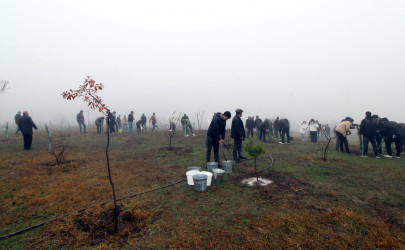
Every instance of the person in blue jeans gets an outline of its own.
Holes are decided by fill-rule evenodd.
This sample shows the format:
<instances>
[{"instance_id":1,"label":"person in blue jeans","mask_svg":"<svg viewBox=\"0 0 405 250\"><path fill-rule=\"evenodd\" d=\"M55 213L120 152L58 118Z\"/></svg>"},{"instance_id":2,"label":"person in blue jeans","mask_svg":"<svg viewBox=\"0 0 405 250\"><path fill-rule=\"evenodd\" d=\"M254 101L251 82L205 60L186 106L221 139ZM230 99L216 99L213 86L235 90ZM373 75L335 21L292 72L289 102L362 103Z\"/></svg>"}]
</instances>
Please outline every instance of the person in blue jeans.
<instances>
[{"instance_id":1,"label":"person in blue jeans","mask_svg":"<svg viewBox=\"0 0 405 250\"><path fill-rule=\"evenodd\" d=\"M128 116L128 120L129 132L131 133L135 132L133 130L134 117L133 113L134 115L134 111L131 111L129 115Z\"/></svg>"}]
</instances>

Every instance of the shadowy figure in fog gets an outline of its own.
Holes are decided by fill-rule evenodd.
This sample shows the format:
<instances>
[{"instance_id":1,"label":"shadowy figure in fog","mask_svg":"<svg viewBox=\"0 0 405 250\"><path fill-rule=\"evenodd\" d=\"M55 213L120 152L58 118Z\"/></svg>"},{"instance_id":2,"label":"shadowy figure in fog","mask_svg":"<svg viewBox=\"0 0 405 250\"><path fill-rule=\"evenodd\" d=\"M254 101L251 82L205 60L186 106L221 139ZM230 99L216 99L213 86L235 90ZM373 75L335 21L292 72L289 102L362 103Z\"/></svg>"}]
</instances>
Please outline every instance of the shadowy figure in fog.
<instances>
[{"instance_id":1,"label":"shadowy figure in fog","mask_svg":"<svg viewBox=\"0 0 405 250\"><path fill-rule=\"evenodd\" d=\"M134 132L134 111L131 111L129 115L128 116L128 122L129 128L129 132L132 133Z\"/></svg>"},{"instance_id":2,"label":"shadowy figure in fog","mask_svg":"<svg viewBox=\"0 0 405 250\"><path fill-rule=\"evenodd\" d=\"M83 110L81 110L77 115L76 119L79 125L80 131L80 133L85 133L87 132L86 129L85 121L83 113ZM82 129L82 125L83 127L83 132Z\"/></svg>"},{"instance_id":3,"label":"shadowy figure in fog","mask_svg":"<svg viewBox=\"0 0 405 250\"><path fill-rule=\"evenodd\" d=\"M312 118L311 119L309 123L309 127L310 137L311 142L316 143L318 142L318 132L319 126L317 122Z\"/></svg>"},{"instance_id":4,"label":"shadowy figure in fog","mask_svg":"<svg viewBox=\"0 0 405 250\"><path fill-rule=\"evenodd\" d=\"M266 135L269 130L269 125L270 121L267 119L265 119L264 122L260 123L258 127L259 129L259 140L263 141L263 142L267 143L266 139Z\"/></svg>"},{"instance_id":5,"label":"shadowy figure in fog","mask_svg":"<svg viewBox=\"0 0 405 250\"><path fill-rule=\"evenodd\" d=\"M37 127L29 115L28 111L24 111L22 116L19 121L19 127L21 132L24 137L24 150L31 150L32 143L33 137L33 129L34 127L36 131L37 129Z\"/></svg>"},{"instance_id":6,"label":"shadowy figure in fog","mask_svg":"<svg viewBox=\"0 0 405 250\"><path fill-rule=\"evenodd\" d=\"M247 137L248 139L250 135L253 139L254 134L253 136L254 132L253 131L255 127L255 122L252 116L249 116L247 120L246 118L246 123L245 123L247 131Z\"/></svg>"},{"instance_id":7,"label":"shadowy figure in fog","mask_svg":"<svg viewBox=\"0 0 405 250\"><path fill-rule=\"evenodd\" d=\"M143 126L142 120L139 120L136 122L137 132L141 133L139 132L142 132L142 124Z\"/></svg>"},{"instance_id":8,"label":"shadowy figure in fog","mask_svg":"<svg viewBox=\"0 0 405 250\"><path fill-rule=\"evenodd\" d=\"M157 126L156 127L157 120L154 112L153 115L150 117L149 122L150 123L152 123L152 132L154 132L154 131Z\"/></svg>"},{"instance_id":9,"label":"shadowy figure in fog","mask_svg":"<svg viewBox=\"0 0 405 250\"><path fill-rule=\"evenodd\" d=\"M121 115L118 115L117 120L116 118L117 130L118 132L122 127Z\"/></svg>"},{"instance_id":10,"label":"shadowy figure in fog","mask_svg":"<svg viewBox=\"0 0 405 250\"><path fill-rule=\"evenodd\" d=\"M147 119L145 115L146 114L142 114L141 119L142 128L145 132L146 131L146 127Z\"/></svg>"},{"instance_id":11,"label":"shadowy figure in fog","mask_svg":"<svg viewBox=\"0 0 405 250\"><path fill-rule=\"evenodd\" d=\"M18 111L14 118L15 120L15 124L17 125L17 129L16 133L17 135L20 130L19 126L19 122L22 116L21 115L21 111Z\"/></svg>"},{"instance_id":12,"label":"shadowy figure in fog","mask_svg":"<svg viewBox=\"0 0 405 250\"><path fill-rule=\"evenodd\" d=\"M100 117L95 120L95 124L97 129L97 133L100 134L102 134L104 119L106 118L102 117Z\"/></svg>"},{"instance_id":13,"label":"shadowy figure in fog","mask_svg":"<svg viewBox=\"0 0 405 250\"><path fill-rule=\"evenodd\" d=\"M259 133L259 127L258 129L259 124L263 122L262 119L261 120L257 114L256 117L256 118L254 122L255 123L256 133L257 136L260 140L259 136L260 138Z\"/></svg>"},{"instance_id":14,"label":"shadowy figure in fog","mask_svg":"<svg viewBox=\"0 0 405 250\"><path fill-rule=\"evenodd\" d=\"M115 127L116 129L116 113L114 110L114 112L109 114L109 122L108 120L109 126L109 133L114 133L116 132Z\"/></svg>"},{"instance_id":15,"label":"shadowy figure in fog","mask_svg":"<svg viewBox=\"0 0 405 250\"><path fill-rule=\"evenodd\" d=\"M181 119L181 122L186 133L186 136L189 136L189 133L193 135L194 136L196 135L194 134L192 126L188 116L185 113Z\"/></svg>"},{"instance_id":16,"label":"shadowy figure in fog","mask_svg":"<svg viewBox=\"0 0 405 250\"><path fill-rule=\"evenodd\" d=\"M126 116L125 114L122 120L123 132L127 132L128 128L128 120Z\"/></svg>"}]
</instances>

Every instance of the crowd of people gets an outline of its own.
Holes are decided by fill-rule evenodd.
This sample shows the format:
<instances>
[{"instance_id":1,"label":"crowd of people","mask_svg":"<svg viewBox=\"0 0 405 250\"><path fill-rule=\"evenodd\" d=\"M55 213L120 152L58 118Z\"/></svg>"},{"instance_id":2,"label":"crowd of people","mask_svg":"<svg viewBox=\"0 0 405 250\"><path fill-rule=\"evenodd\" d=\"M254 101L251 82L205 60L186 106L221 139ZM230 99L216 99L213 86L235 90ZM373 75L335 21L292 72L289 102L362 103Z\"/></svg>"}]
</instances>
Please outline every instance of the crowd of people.
<instances>
[{"instance_id":1,"label":"crowd of people","mask_svg":"<svg viewBox=\"0 0 405 250\"><path fill-rule=\"evenodd\" d=\"M330 140L336 138L336 150L345 153L351 154L348 141L347 136L351 134L351 129L358 128L359 133L362 137L362 148L361 157L368 157L368 148L370 143L374 152L374 157L380 158L383 152L385 142L386 153L385 157L392 158L393 154L392 144L395 144L396 153L395 157L400 158L401 152L404 152L405 140L405 124L390 121L386 118L381 118L377 115L367 111L364 118L360 124L354 124L354 119L348 116L333 128L334 137L332 137L330 125L318 123L318 120L310 119L309 122L303 121L300 127L299 132L302 141L306 141L308 131L311 143L317 143L323 139ZM231 137L234 141L233 158L236 161L246 159L242 150L242 142L247 138L253 138L255 134L260 141L267 142L266 136L280 138L280 144L289 144L293 138L290 135L290 123L288 119L264 119L264 121L257 115L248 117L244 124L241 118L243 114L243 109L237 109L232 120L231 131ZM95 122L97 133L102 134L104 121L108 124L109 133L123 132L134 133L135 125L138 132L146 131L147 118L144 113L136 123L133 110L128 116L124 115L122 119L114 110L111 114L109 110L107 117L102 116L97 118ZM214 160L219 163L219 144L224 143L225 135L226 121L232 117L231 112L227 111L223 113L215 113L209 125L206 142L207 151L206 160L210 162L211 150L214 149ZM24 137L24 150L31 150L33 129L37 129L28 112L24 111L23 116L20 111L15 116L15 122L17 126L17 133L21 132ZM181 123L186 136L195 135L192 125L188 116L185 113L181 119ZM79 126L80 133L87 133L87 129L82 109L75 117ZM152 126L152 133L157 127L157 121L156 114L155 113L149 118L149 122ZM170 122L170 131L176 131L176 123Z\"/></svg>"}]
</instances>

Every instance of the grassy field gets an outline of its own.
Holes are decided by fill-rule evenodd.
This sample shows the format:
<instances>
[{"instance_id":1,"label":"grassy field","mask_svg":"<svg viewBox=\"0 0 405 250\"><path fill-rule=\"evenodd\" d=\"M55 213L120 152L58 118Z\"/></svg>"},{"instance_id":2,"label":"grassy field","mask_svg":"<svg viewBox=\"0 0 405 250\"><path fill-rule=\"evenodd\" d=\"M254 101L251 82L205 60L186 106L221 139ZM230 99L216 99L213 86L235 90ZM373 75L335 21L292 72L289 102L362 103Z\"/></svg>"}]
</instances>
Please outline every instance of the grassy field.
<instances>
[{"instance_id":1,"label":"grassy field","mask_svg":"<svg viewBox=\"0 0 405 250\"><path fill-rule=\"evenodd\" d=\"M198 193L185 182L163 189L120 201L119 233L112 234L112 204L97 205L111 199L111 189L108 181L105 155L106 135L96 135L93 130L86 134L54 132L53 143L55 149L63 142L67 152L66 164L56 165L53 156L49 154L46 133L42 131L34 134L33 151L23 151L22 137L13 134L9 140L2 139L0 145L0 229L2 235L22 229L66 213L70 215L25 233L0 241L0 248L176 248L302 248L333 249L356 248L368 249L381 248L405 249L405 159L375 159L371 157L365 159L335 152L333 143L326 163L319 159L324 143L314 144L296 139L289 145L281 145L276 142L265 144L267 155L271 154L274 159L273 167L259 176L274 180L271 185L264 187L247 187L240 182L251 175L235 172L226 176L223 183L210 186L205 193ZM173 139L173 150L168 150L168 135L159 131L154 133L132 134L115 134L111 136L110 156L113 177L118 198L138 193L183 180L188 166L205 166L205 135L185 138L178 133ZM237 165L244 171L253 171L252 160ZM271 160L262 158L258 163L260 169L268 166ZM357 146L354 139L351 145L355 154ZM92 207L78 214L81 208Z\"/></svg>"}]
</instances>

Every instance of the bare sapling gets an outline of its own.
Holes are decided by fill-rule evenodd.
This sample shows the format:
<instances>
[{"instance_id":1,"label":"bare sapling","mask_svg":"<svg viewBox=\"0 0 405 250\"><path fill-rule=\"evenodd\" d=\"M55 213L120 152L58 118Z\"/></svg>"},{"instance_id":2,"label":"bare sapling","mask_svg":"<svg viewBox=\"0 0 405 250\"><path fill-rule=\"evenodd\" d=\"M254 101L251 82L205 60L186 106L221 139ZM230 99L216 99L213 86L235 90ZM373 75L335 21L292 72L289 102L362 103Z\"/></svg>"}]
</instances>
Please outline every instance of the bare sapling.
<instances>
[{"instance_id":1,"label":"bare sapling","mask_svg":"<svg viewBox=\"0 0 405 250\"><path fill-rule=\"evenodd\" d=\"M197 112L197 119L198 131L198 135L201 135L202 121L202 119L205 113L205 111L201 111Z\"/></svg>"},{"instance_id":2,"label":"bare sapling","mask_svg":"<svg viewBox=\"0 0 405 250\"><path fill-rule=\"evenodd\" d=\"M0 83L0 94L3 94L9 87L9 82L7 81L3 81L3 79Z\"/></svg>"},{"instance_id":3,"label":"bare sapling","mask_svg":"<svg viewBox=\"0 0 405 250\"><path fill-rule=\"evenodd\" d=\"M172 150L172 138L174 137L176 130L177 123L180 121L182 112L181 114L181 111L180 113L176 118L176 111L174 111L169 119L169 150Z\"/></svg>"},{"instance_id":4,"label":"bare sapling","mask_svg":"<svg viewBox=\"0 0 405 250\"><path fill-rule=\"evenodd\" d=\"M112 190L114 205L114 232L117 232L118 228L118 214L116 198L114 184L112 180L110 167L109 156L108 151L110 143L109 122L112 114L110 112L107 107L103 102L102 98L96 93L104 88L104 84L96 84L94 80L88 75L85 79L83 84L76 90L69 89L61 94L64 99L69 100L73 100L78 97L82 98L83 101L87 103L88 107L94 110L97 110L107 116L107 143L105 151L106 155L107 167L109 180Z\"/></svg>"},{"instance_id":5,"label":"bare sapling","mask_svg":"<svg viewBox=\"0 0 405 250\"><path fill-rule=\"evenodd\" d=\"M332 139L333 140L336 136L336 135L332 137L330 134L326 133L325 132L325 137L327 142L325 147L322 150L322 159L325 163L327 160L328 149L329 147Z\"/></svg>"}]
</instances>

